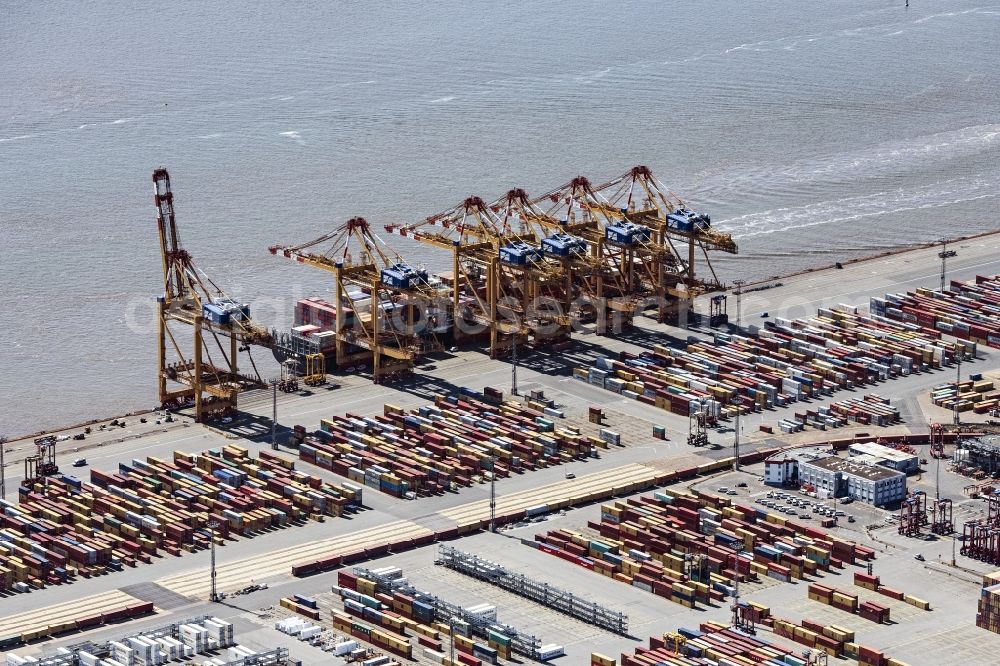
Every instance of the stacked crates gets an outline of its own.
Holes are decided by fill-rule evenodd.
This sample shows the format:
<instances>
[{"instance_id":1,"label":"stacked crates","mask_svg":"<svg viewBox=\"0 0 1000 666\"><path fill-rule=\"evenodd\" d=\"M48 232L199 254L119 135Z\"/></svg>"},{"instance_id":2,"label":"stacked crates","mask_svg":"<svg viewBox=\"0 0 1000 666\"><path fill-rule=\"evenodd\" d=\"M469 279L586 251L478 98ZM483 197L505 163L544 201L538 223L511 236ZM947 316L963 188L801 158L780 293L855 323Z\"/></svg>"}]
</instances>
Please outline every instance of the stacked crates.
<instances>
[{"instance_id":1,"label":"stacked crates","mask_svg":"<svg viewBox=\"0 0 1000 666\"><path fill-rule=\"evenodd\" d=\"M550 466L588 456L593 446L607 447L604 441L581 434L576 427L560 424L546 408L536 409L511 401L495 405L470 392L459 396L438 396L433 406L423 406L408 412L387 403L381 416L365 417L350 413L321 420L321 429L303 443L298 451L301 459L392 496L431 495L459 486L468 486L491 473L501 477L515 472Z\"/></svg>"},{"instance_id":2,"label":"stacked crates","mask_svg":"<svg viewBox=\"0 0 1000 666\"><path fill-rule=\"evenodd\" d=\"M624 652L621 656L621 666L646 666L650 664L698 664L707 663L746 664L757 663L766 665L804 666L805 662L797 658L787 649L778 647L760 639L743 634L725 625L714 623L703 623L698 630L681 628L675 633L668 633L649 639L649 648L637 647L632 656ZM605 662L592 660L592 664L596 663L606 666Z\"/></svg>"},{"instance_id":3,"label":"stacked crates","mask_svg":"<svg viewBox=\"0 0 1000 666\"><path fill-rule=\"evenodd\" d=\"M196 455L175 451L172 462L151 457L120 464L116 473L91 470L91 483L84 483L74 477L51 477L19 487L19 503L0 502L0 590L17 586L34 587L73 581L79 575L88 576L149 560L162 551L175 555L207 545L212 537L209 522L215 523L215 538L225 538L232 534L252 535L263 530L319 515L338 516L360 500L357 489L326 483L322 478L295 471L293 461L265 451L253 459L244 447L228 446Z\"/></svg>"},{"instance_id":4,"label":"stacked crates","mask_svg":"<svg viewBox=\"0 0 1000 666\"><path fill-rule=\"evenodd\" d=\"M891 320L906 322L925 331L944 333L961 341L967 341L972 345L981 344L1000 348L1000 276L977 276L974 282L952 281L949 289L943 291L920 288L905 294L887 294L882 298L872 298L870 307L873 313Z\"/></svg>"},{"instance_id":5,"label":"stacked crates","mask_svg":"<svg viewBox=\"0 0 1000 666\"><path fill-rule=\"evenodd\" d=\"M984 576L978 607L978 612L976 616L976 626L1000 634L1000 571Z\"/></svg>"},{"instance_id":6,"label":"stacked crates","mask_svg":"<svg viewBox=\"0 0 1000 666\"><path fill-rule=\"evenodd\" d=\"M831 566L873 557L873 551L809 527L797 525L777 515L734 504L725 498L667 489L647 497L611 502L601 506L600 523L587 523L597 536L560 528L535 535L534 546L540 550L598 573L691 608L703 603L714 603L732 595L736 579L745 580L767 576L784 582L817 575ZM760 619L767 616L767 608L755 608L750 612ZM697 556L697 566L691 574L689 555Z\"/></svg>"},{"instance_id":7,"label":"stacked crates","mask_svg":"<svg viewBox=\"0 0 1000 666\"><path fill-rule=\"evenodd\" d=\"M685 416L698 411L716 419L735 416L734 398L741 396L745 409L762 410L856 386L865 385L923 369L941 368L968 350L964 343L943 342L939 335L911 330L905 324L868 318L849 308L821 309L815 318L791 320L776 318L768 322L765 329L753 335L717 335L714 342L692 341L683 349L659 346L638 355L622 351L617 360L598 358L592 368L575 368L573 376L630 398ZM870 419L891 424L899 415L882 400L866 400L856 407ZM838 425L836 412L822 415L835 421L829 425Z\"/></svg>"}]
</instances>

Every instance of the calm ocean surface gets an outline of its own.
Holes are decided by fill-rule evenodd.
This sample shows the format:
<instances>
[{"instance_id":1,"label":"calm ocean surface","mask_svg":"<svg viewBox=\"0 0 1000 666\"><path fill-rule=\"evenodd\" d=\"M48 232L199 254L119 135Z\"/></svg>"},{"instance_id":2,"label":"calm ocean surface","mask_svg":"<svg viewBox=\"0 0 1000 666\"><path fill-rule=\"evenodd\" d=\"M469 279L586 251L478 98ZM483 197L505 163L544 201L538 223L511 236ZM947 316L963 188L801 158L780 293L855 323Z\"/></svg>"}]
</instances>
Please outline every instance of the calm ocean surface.
<instances>
[{"instance_id":1,"label":"calm ocean surface","mask_svg":"<svg viewBox=\"0 0 1000 666\"><path fill-rule=\"evenodd\" d=\"M998 228L1000 181L1000 3L977 0L905 0L608 2L595 0L499 2L443 1L434 3L329 1L249 7L244 3L177 2L164 7L104 2L0 4L0 346L0 434L16 434L155 404L153 302L161 280L150 174L158 164L170 168L182 240L201 268L232 294L249 302L265 325L289 326L295 299L328 290L328 276L269 256L267 245L312 239L355 214L380 224L422 219L475 193L492 200L514 185L538 194L581 174L599 183L643 162L671 188L739 238L741 257L716 263L721 278L761 277L919 242ZM448 258L433 250L387 237L413 260L438 269Z\"/></svg>"}]
</instances>

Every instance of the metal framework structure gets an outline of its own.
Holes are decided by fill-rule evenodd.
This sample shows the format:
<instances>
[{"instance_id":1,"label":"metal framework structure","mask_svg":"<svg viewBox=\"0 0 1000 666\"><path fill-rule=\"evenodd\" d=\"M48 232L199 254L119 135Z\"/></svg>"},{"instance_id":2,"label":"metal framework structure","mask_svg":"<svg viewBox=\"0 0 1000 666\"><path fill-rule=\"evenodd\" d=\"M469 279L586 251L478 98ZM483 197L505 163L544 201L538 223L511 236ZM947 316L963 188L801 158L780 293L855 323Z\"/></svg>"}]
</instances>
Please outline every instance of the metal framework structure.
<instances>
[{"instance_id":1,"label":"metal framework structure","mask_svg":"<svg viewBox=\"0 0 1000 666\"><path fill-rule=\"evenodd\" d=\"M930 426L930 456L935 459L941 459L945 457L944 448L944 436L945 430L943 425L939 423L935 423Z\"/></svg>"},{"instance_id":2,"label":"metal framework structure","mask_svg":"<svg viewBox=\"0 0 1000 666\"><path fill-rule=\"evenodd\" d=\"M964 556L994 565L1000 564L1000 527L987 521L972 520L965 523L963 527L962 545L959 552Z\"/></svg>"},{"instance_id":3,"label":"metal framework structure","mask_svg":"<svg viewBox=\"0 0 1000 666\"><path fill-rule=\"evenodd\" d=\"M482 638L487 638L490 630L496 631L510 637L512 651L534 659L538 656L541 640L533 635L522 632L511 626L487 620L467 612L461 606L454 604L414 587L402 576L402 572L396 568L396 575L387 575L362 567L355 567L354 572L368 580L374 581L378 592L389 594L395 591L401 592L420 602L432 606L435 610L437 621L443 624L449 624L456 619L466 622L473 634Z\"/></svg>"},{"instance_id":4,"label":"metal framework structure","mask_svg":"<svg viewBox=\"0 0 1000 666\"><path fill-rule=\"evenodd\" d=\"M927 497L925 493L918 491L907 496L900 504L898 534L910 537L919 537L921 533L921 528L928 524L927 509Z\"/></svg>"},{"instance_id":5,"label":"metal framework structure","mask_svg":"<svg viewBox=\"0 0 1000 666\"><path fill-rule=\"evenodd\" d=\"M427 272L412 266L373 233L368 222L363 217L354 217L323 236L301 244L288 246L276 245L269 248L270 252L334 274L336 295L335 360L337 367L371 362L373 381L380 383L393 376L412 370L415 360L422 355L443 348L437 338L440 290L429 284ZM318 383L320 374L318 352L311 350L306 354L306 379Z\"/></svg>"},{"instance_id":6,"label":"metal framework structure","mask_svg":"<svg viewBox=\"0 0 1000 666\"><path fill-rule=\"evenodd\" d=\"M708 424L708 419L705 412L699 411L689 415L689 426L688 445L698 447L707 446L709 442L707 426Z\"/></svg>"},{"instance_id":7,"label":"metal framework structure","mask_svg":"<svg viewBox=\"0 0 1000 666\"><path fill-rule=\"evenodd\" d=\"M169 175L165 167L153 171L154 193L163 272L163 293L158 299L158 382L160 403L165 407L179 407L193 399L196 420L200 422L236 411L238 392L264 386L251 356L254 375L241 374L238 368L238 351L250 351L250 344L270 348L274 342L274 334L255 323L249 316L249 309L226 295L222 289L196 268L191 255L182 247L178 232ZM177 327L188 329L193 339L189 349L175 333ZM170 384L181 386L171 390Z\"/></svg>"},{"instance_id":8,"label":"metal framework structure","mask_svg":"<svg viewBox=\"0 0 1000 666\"><path fill-rule=\"evenodd\" d=\"M701 294L724 289L715 272L708 253L711 249L737 255L739 249L730 235L714 229L709 216L697 213L659 181L647 166L638 165L616 178L595 188L614 206L620 209L628 221L648 226L655 234L654 244L662 251L657 267L658 279L654 287L660 300L659 318L679 316L682 306L690 304L694 297ZM699 248L704 261L711 278L699 278L696 274L696 252ZM664 312L662 303L670 301L669 297L674 297L675 311Z\"/></svg>"},{"instance_id":9,"label":"metal framework structure","mask_svg":"<svg viewBox=\"0 0 1000 666\"><path fill-rule=\"evenodd\" d=\"M456 342L475 336L475 331L488 331L491 357L499 357L510 349L516 335L519 343L544 343L566 338L569 333L569 318L560 306L567 273L560 264L547 260L538 245L539 240L523 218L517 215L515 199L503 206L499 203L488 205L479 197L471 196L451 208L413 224L384 226L387 231L452 253L451 311L455 323L454 338Z\"/></svg>"},{"instance_id":10,"label":"metal framework structure","mask_svg":"<svg viewBox=\"0 0 1000 666\"><path fill-rule=\"evenodd\" d=\"M474 196L445 211L415 223L385 225L386 231L452 252L450 312L455 322L455 343L476 335L475 331L489 331L491 357L499 357L511 347L515 335L519 343L548 344L569 338L573 322L595 320L597 334L612 334L631 325L634 313L656 305L658 321L677 320L688 311L696 295L722 288L708 257L709 249L737 253L737 247L730 235L715 231L708 216L695 213L658 181L646 166L637 166L619 177L595 187L582 175L533 199L522 189L513 189L489 204ZM712 277L703 279L695 274L696 250L700 248Z\"/></svg>"},{"instance_id":11,"label":"metal framework structure","mask_svg":"<svg viewBox=\"0 0 1000 666\"><path fill-rule=\"evenodd\" d=\"M674 267L673 257L658 244L650 227L627 219L625 210L619 209L595 188L586 177L579 176L561 186L529 201L544 214L536 219L551 229L553 221L557 221L555 229L587 242L588 254L597 267L588 274L589 280L577 280L578 290L594 308L598 334L607 335L621 328L631 326L635 312L645 307L644 299L659 296L659 285L663 285L665 266Z\"/></svg>"},{"instance_id":12,"label":"metal framework structure","mask_svg":"<svg viewBox=\"0 0 1000 666\"><path fill-rule=\"evenodd\" d=\"M938 498L931 505L931 514L930 529L933 534L943 535L947 535L951 534L955 531L953 517L953 503L951 499L943 498Z\"/></svg>"},{"instance_id":13,"label":"metal framework structure","mask_svg":"<svg viewBox=\"0 0 1000 666\"><path fill-rule=\"evenodd\" d=\"M29 483L44 477L57 474L59 470L56 461L56 447L57 439L54 434L34 439L35 454L25 457L23 462L24 466L24 474L23 481Z\"/></svg>"},{"instance_id":14,"label":"metal framework structure","mask_svg":"<svg viewBox=\"0 0 1000 666\"><path fill-rule=\"evenodd\" d=\"M442 544L439 549L436 563L468 576L491 584L587 623L619 635L628 636L628 616L578 596L573 593L510 571L500 565Z\"/></svg>"},{"instance_id":15,"label":"metal framework structure","mask_svg":"<svg viewBox=\"0 0 1000 666\"><path fill-rule=\"evenodd\" d=\"M978 439L963 441L962 448L967 451L967 463L972 466L991 476L1000 471L1000 438L992 436L986 436Z\"/></svg>"}]
</instances>

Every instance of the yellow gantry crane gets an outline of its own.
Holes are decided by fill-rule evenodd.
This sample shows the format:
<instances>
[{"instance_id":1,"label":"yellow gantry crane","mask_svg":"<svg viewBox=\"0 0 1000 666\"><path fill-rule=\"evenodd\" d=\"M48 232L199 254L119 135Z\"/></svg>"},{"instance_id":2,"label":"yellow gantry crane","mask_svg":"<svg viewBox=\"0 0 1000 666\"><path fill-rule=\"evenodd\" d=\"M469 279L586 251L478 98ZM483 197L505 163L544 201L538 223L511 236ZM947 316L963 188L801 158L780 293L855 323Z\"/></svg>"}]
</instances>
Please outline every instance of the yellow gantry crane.
<instances>
[{"instance_id":1,"label":"yellow gantry crane","mask_svg":"<svg viewBox=\"0 0 1000 666\"><path fill-rule=\"evenodd\" d=\"M169 176L165 167L153 171L154 193L163 270L163 294L158 299L158 385L160 402L165 407L183 407L188 400L193 400L196 420L200 422L235 412L239 391L264 386L252 358L253 375L240 374L237 361L239 351L250 351L250 345L272 347L274 334L253 321L248 307L227 296L217 285L195 267L192 257L181 245L176 222ZM184 338L189 334L175 331L179 327L190 330L190 347Z\"/></svg>"},{"instance_id":2,"label":"yellow gantry crane","mask_svg":"<svg viewBox=\"0 0 1000 666\"><path fill-rule=\"evenodd\" d=\"M623 212L607 200L594 188L586 177L578 176L563 186L532 199L530 203L541 210L547 226L552 227L552 220L557 220L557 228L586 241L589 255L598 267L586 281L577 281L588 293L593 302L599 334L609 334L609 324L614 328L631 324L634 312L645 309L644 300L654 295L661 279L658 274L671 259L655 241L650 228L626 219Z\"/></svg>"},{"instance_id":3,"label":"yellow gantry crane","mask_svg":"<svg viewBox=\"0 0 1000 666\"><path fill-rule=\"evenodd\" d=\"M695 212L660 182L648 167L639 164L622 175L595 188L610 203L621 210L628 220L648 226L657 233L657 243L672 252L683 265L683 273L679 277L688 292L694 295L722 290L723 286L712 267L708 251L712 250L733 254L738 254L738 247L731 235L712 228L710 216ZM700 247L705 263L711 274L711 278L698 278L695 273L696 251Z\"/></svg>"},{"instance_id":4,"label":"yellow gantry crane","mask_svg":"<svg viewBox=\"0 0 1000 666\"><path fill-rule=\"evenodd\" d=\"M470 197L450 209L414 224L385 226L387 231L427 244L452 251L453 269L450 280L455 341L468 339L488 330L491 356L498 357L516 342L542 342L567 337L569 332L569 316L548 299L547 292L553 284L557 286L562 282L562 266L546 260L538 244L538 239L526 224L503 211L499 206L488 206L480 197Z\"/></svg>"},{"instance_id":5,"label":"yellow gantry crane","mask_svg":"<svg viewBox=\"0 0 1000 666\"><path fill-rule=\"evenodd\" d=\"M369 224L363 217L355 217L319 238L298 245L269 247L270 252L335 274L336 338L335 356L337 368L371 361L373 380L377 383L410 370L420 355L442 349L437 336L446 326L447 302L444 292L430 282L426 271L411 266L372 232Z\"/></svg>"}]
</instances>

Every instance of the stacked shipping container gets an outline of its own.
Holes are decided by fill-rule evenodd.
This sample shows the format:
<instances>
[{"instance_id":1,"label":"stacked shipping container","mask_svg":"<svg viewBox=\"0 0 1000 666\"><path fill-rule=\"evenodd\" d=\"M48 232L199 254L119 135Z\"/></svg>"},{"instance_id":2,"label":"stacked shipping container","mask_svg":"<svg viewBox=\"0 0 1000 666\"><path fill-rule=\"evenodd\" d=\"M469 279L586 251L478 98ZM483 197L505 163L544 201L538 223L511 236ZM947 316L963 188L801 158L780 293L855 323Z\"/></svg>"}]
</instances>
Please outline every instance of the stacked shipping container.
<instances>
[{"instance_id":1,"label":"stacked shipping container","mask_svg":"<svg viewBox=\"0 0 1000 666\"><path fill-rule=\"evenodd\" d=\"M1000 634L1000 571L984 575L980 598L978 602L978 612L976 616L976 626Z\"/></svg>"},{"instance_id":2,"label":"stacked shipping container","mask_svg":"<svg viewBox=\"0 0 1000 666\"><path fill-rule=\"evenodd\" d=\"M210 543L209 522L214 522L217 536L247 535L317 515L337 516L361 502L361 488L326 484L321 478L294 471L294 462L266 451L254 460L243 447L229 446L199 454L174 452L173 463L150 457L120 465L117 474L91 470L91 484L65 475L22 484L17 505L0 500L0 582L5 590L19 583L35 587L68 581L78 575L87 576L149 560L161 550L174 554Z\"/></svg>"},{"instance_id":3,"label":"stacked shipping container","mask_svg":"<svg viewBox=\"0 0 1000 666\"><path fill-rule=\"evenodd\" d=\"M958 383L952 382L935 386L931 391L931 399L934 404L949 410L956 410L962 412L971 410L976 413L983 414L995 412L1000 404L1000 392L994 391L995 386L992 380L979 378Z\"/></svg>"},{"instance_id":4,"label":"stacked shipping container","mask_svg":"<svg viewBox=\"0 0 1000 666\"><path fill-rule=\"evenodd\" d=\"M650 637L649 648L637 647L633 655L622 653L621 666L654 666L660 664L684 666L761 664L765 666L805 666L806 662L794 656L789 649L780 648L765 641L738 632L726 626L715 623L703 623L699 630L680 628L678 632L665 634L661 637Z\"/></svg>"},{"instance_id":5,"label":"stacked shipping container","mask_svg":"<svg viewBox=\"0 0 1000 666\"><path fill-rule=\"evenodd\" d=\"M467 391L460 396L437 396L434 405L407 411L387 404L381 416L365 417L350 413L321 420L321 429L299 446L301 459L365 485L398 497L411 492L417 495L436 494L456 486L468 486L491 469L499 477L588 456L594 447L606 448L607 443L600 439L583 435L573 426L558 426L551 409L534 409L514 401L495 405L483 401L482 397Z\"/></svg>"},{"instance_id":6,"label":"stacked shipping container","mask_svg":"<svg viewBox=\"0 0 1000 666\"><path fill-rule=\"evenodd\" d=\"M576 368L575 378L684 416L698 412L717 419L735 415L734 399L739 395L745 408L764 409L920 370L938 368L953 361L957 353L974 354L974 344L941 342L939 333L928 334L906 324L875 319L858 314L854 309L821 309L815 318L792 320L776 318L756 335L717 335L714 343L694 341L681 350L658 345L638 355L623 351L617 360L599 357L592 368Z\"/></svg>"},{"instance_id":7,"label":"stacked shipping container","mask_svg":"<svg viewBox=\"0 0 1000 666\"><path fill-rule=\"evenodd\" d=\"M767 576L786 582L861 559L874 559L872 550L808 527L798 525L763 510L732 504L728 499L667 489L647 497L606 504L601 507L601 522L587 524L600 535L588 535L565 529L535 535L538 549L602 574L689 607L720 600L731 594L735 579Z\"/></svg>"},{"instance_id":8,"label":"stacked shipping container","mask_svg":"<svg viewBox=\"0 0 1000 666\"><path fill-rule=\"evenodd\" d=\"M967 283L952 281L949 289L944 291L921 288L905 294L886 294L884 298L871 298L870 303L871 312L888 320L905 322L927 332L944 333L955 338L1000 349L1000 276L977 276L975 280Z\"/></svg>"}]
</instances>

